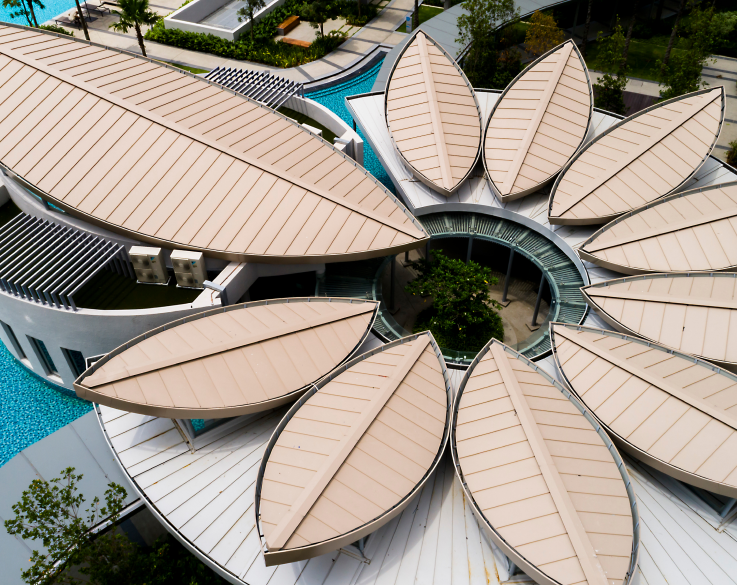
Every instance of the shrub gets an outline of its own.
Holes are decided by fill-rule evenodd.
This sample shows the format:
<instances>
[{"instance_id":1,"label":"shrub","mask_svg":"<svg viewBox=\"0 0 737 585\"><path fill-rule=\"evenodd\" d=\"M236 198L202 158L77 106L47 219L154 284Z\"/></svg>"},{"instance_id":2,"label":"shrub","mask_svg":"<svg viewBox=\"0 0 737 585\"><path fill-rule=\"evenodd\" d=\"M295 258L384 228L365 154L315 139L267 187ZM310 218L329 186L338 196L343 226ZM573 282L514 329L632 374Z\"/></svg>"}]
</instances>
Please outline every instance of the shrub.
<instances>
[{"instance_id":1,"label":"shrub","mask_svg":"<svg viewBox=\"0 0 737 585\"><path fill-rule=\"evenodd\" d=\"M503 341L504 334L501 318L493 309L502 306L490 297L488 288L490 284L495 284L499 281L492 276L491 270L472 261L466 263L460 260L448 258L441 250L433 251L433 260L429 262L424 259L411 265L420 275L406 286L406 291L414 295L433 295L433 306L418 315L413 331L417 332L430 329L440 345L449 349L464 350L478 350L493 337Z\"/></svg>"},{"instance_id":2,"label":"shrub","mask_svg":"<svg viewBox=\"0 0 737 585\"><path fill-rule=\"evenodd\" d=\"M156 23L146 34L146 39L179 48L215 54L229 59L254 61L277 67L285 68L297 66L321 58L335 48L345 40L345 36L335 31L318 39L306 48L275 41L271 39L256 36L259 22L253 29L256 40L252 43L247 39L235 41L229 41L211 34L196 33L174 29L165 29L163 20Z\"/></svg>"},{"instance_id":3,"label":"shrub","mask_svg":"<svg viewBox=\"0 0 737 585\"><path fill-rule=\"evenodd\" d=\"M730 148L727 153L726 162L733 167L737 167L737 140L736 140L729 143Z\"/></svg>"},{"instance_id":4,"label":"shrub","mask_svg":"<svg viewBox=\"0 0 737 585\"><path fill-rule=\"evenodd\" d=\"M39 28L45 30L60 34L62 34L70 36L74 36L74 33L65 29L62 27L54 25L40 25Z\"/></svg>"}]
</instances>

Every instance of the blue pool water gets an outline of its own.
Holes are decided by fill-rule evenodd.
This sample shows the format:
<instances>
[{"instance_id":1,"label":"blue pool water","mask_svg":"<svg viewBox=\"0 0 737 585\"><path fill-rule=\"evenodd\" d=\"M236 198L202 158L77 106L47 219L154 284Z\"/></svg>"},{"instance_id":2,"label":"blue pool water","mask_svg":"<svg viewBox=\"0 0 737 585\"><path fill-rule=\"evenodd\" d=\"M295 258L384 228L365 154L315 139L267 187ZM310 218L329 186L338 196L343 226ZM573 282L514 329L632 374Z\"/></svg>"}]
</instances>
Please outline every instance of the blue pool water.
<instances>
[{"instance_id":1,"label":"blue pool water","mask_svg":"<svg viewBox=\"0 0 737 585\"><path fill-rule=\"evenodd\" d=\"M369 70L346 82L326 89L308 93L304 96L323 105L338 115L352 128L353 120L345 104L345 97L370 92L383 62L382 60ZM395 192L392 182L359 128L358 133L364 140L364 166L370 173L384 184L390 191Z\"/></svg>"},{"instance_id":2,"label":"blue pool water","mask_svg":"<svg viewBox=\"0 0 737 585\"><path fill-rule=\"evenodd\" d=\"M48 383L33 375L12 356L0 342L0 467L22 450L90 411L92 407L91 403L74 397L70 392Z\"/></svg>"},{"instance_id":3,"label":"blue pool water","mask_svg":"<svg viewBox=\"0 0 737 585\"><path fill-rule=\"evenodd\" d=\"M34 5L34 10L38 23L41 24L59 15L76 6L75 0L40 0L45 7L44 9L40 9ZM15 18L10 17L11 12L15 12L15 10L3 7L0 2L0 21L10 22L15 24L28 25L27 19L23 16ZM76 32L74 36L80 36Z\"/></svg>"}]
</instances>

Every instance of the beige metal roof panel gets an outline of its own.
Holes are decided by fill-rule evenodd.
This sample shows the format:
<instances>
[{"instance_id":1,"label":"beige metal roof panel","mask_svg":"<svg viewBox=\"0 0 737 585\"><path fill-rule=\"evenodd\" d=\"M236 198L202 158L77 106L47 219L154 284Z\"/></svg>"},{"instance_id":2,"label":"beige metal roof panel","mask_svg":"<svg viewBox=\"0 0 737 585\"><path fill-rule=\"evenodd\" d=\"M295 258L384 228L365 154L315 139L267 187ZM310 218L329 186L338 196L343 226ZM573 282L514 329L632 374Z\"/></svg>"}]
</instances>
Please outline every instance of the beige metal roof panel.
<instances>
[{"instance_id":1,"label":"beige metal roof panel","mask_svg":"<svg viewBox=\"0 0 737 585\"><path fill-rule=\"evenodd\" d=\"M606 428L620 447L633 456L677 479L707 490L734 498L737 494L737 376L710 363L642 339L600 329L555 324L551 324L551 335L556 363L567 383Z\"/></svg>"},{"instance_id":2,"label":"beige metal roof panel","mask_svg":"<svg viewBox=\"0 0 737 585\"><path fill-rule=\"evenodd\" d=\"M551 192L548 215L551 224L603 224L625 213L676 191L698 170L712 150L719 136L724 118L725 98L724 88L720 86L688 94L657 104L619 122L590 142L572 158L556 181Z\"/></svg>"},{"instance_id":3,"label":"beige metal roof panel","mask_svg":"<svg viewBox=\"0 0 737 585\"><path fill-rule=\"evenodd\" d=\"M134 339L105 356L84 373L74 384L77 395L83 399L139 414L172 418L225 418L267 410L295 400L312 385L349 357L367 337L376 315L378 304L372 301L318 297L284 299L254 302L203 312L162 326Z\"/></svg>"},{"instance_id":4,"label":"beige metal roof panel","mask_svg":"<svg viewBox=\"0 0 737 585\"><path fill-rule=\"evenodd\" d=\"M737 372L737 273L673 273L641 276L606 281L581 288L587 302L606 322L619 331L637 335L687 353L700 357Z\"/></svg>"},{"instance_id":5,"label":"beige metal roof panel","mask_svg":"<svg viewBox=\"0 0 737 585\"><path fill-rule=\"evenodd\" d=\"M470 174L479 156L481 145L481 113L474 91L463 72L441 46L424 32L418 29L400 54L391 72L385 96L385 114L390 135L397 152L416 178L431 188L447 196L451 195Z\"/></svg>"},{"instance_id":6,"label":"beige metal roof panel","mask_svg":"<svg viewBox=\"0 0 737 585\"><path fill-rule=\"evenodd\" d=\"M630 274L641 274L650 272L723 271L737 269L737 183L725 183L675 194L638 208L611 222L596 232L579 247L580 258L619 272Z\"/></svg>"},{"instance_id":7,"label":"beige metal roof panel","mask_svg":"<svg viewBox=\"0 0 737 585\"><path fill-rule=\"evenodd\" d=\"M196 250L228 260L303 263L346 260L380 256L420 246L427 236L421 225L388 190L358 164L281 114L203 79L130 54L12 25L0 26L0 164L28 188L73 215L138 240L162 246ZM222 179L211 165L232 171L227 181Z\"/></svg>"},{"instance_id":8,"label":"beige metal roof panel","mask_svg":"<svg viewBox=\"0 0 737 585\"><path fill-rule=\"evenodd\" d=\"M494 106L485 131L483 157L485 168L501 200L510 201L537 191L552 180L580 147L586 138L591 122L593 95L587 68L575 44L569 40L543 55L527 67L510 83Z\"/></svg>"},{"instance_id":9,"label":"beige metal roof panel","mask_svg":"<svg viewBox=\"0 0 737 585\"><path fill-rule=\"evenodd\" d=\"M438 464L448 435L451 397L451 385L440 350L428 331L382 346L347 363L317 384L290 410L273 435L263 459L257 486L256 498L258 526L265 544L266 566L303 560L338 549L371 533L400 513L422 486Z\"/></svg>"},{"instance_id":10,"label":"beige metal roof panel","mask_svg":"<svg viewBox=\"0 0 737 585\"><path fill-rule=\"evenodd\" d=\"M636 502L624 465L615 447L583 406L564 388L527 359L497 341L491 341L479 354L466 372L454 404L451 444L457 471L476 516L491 538L515 563L539 584L551 585L584 583L602 585L629 583L636 567L639 538Z\"/></svg>"}]
</instances>

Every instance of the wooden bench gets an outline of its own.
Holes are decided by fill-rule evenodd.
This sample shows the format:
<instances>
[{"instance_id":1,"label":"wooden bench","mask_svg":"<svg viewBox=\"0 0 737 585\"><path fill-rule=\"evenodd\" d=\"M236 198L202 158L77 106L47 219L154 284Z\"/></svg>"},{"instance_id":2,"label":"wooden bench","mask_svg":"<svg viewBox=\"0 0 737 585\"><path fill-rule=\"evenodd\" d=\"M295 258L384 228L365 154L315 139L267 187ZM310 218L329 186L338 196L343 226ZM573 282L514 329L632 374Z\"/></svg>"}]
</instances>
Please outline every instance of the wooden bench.
<instances>
[{"instance_id":1,"label":"wooden bench","mask_svg":"<svg viewBox=\"0 0 737 585\"><path fill-rule=\"evenodd\" d=\"M297 46L308 48L311 46L311 43L306 41L285 37L281 42Z\"/></svg>"},{"instance_id":2,"label":"wooden bench","mask_svg":"<svg viewBox=\"0 0 737 585\"><path fill-rule=\"evenodd\" d=\"M283 36L290 32L294 28L300 23L300 17L295 15L289 17L284 21L277 27L277 34Z\"/></svg>"}]
</instances>

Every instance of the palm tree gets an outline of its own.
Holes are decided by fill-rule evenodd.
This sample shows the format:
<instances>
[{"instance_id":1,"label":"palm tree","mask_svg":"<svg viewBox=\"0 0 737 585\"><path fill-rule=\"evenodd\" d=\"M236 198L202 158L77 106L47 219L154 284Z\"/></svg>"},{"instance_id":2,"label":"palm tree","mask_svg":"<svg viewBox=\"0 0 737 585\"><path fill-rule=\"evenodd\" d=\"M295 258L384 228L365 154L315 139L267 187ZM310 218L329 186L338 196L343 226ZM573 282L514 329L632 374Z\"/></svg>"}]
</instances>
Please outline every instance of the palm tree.
<instances>
[{"instance_id":1,"label":"palm tree","mask_svg":"<svg viewBox=\"0 0 737 585\"><path fill-rule=\"evenodd\" d=\"M144 57L147 56L143 40L141 29L142 24L150 26L156 23L160 17L150 9L148 0L119 0L120 11L112 11L120 18L119 22L110 25L109 27L119 32L127 33L130 28L134 28L140 48Z\"/></svg>"},{"instance_id":2,"label":"palm tree","mask_svg":"<svg viewBox=\"0 0 737 585\"><path fill-rule=\"evenodd\" d=\"M254 39L253 35L254 19L254 14L261 9L265 7L265 0L245 0L245 7L238 10L238 21L241 22L247 17L250 22L250 39L252 43Z\"/></svg>"},{"instance_id":3,"label":"palm tree","mask_svg":"<svg viewBox=\"0 0 737 585\"><path fill-rule=\"evenodd\" d=\"M624 49L623 60L623 67L625 67L627 62L629 49L634 27L637 17L637 11L639 7L639 0L635 0L632 15L626 36L626 40Z\"/></svg>"},{"instance_id":4,"label":"palm tree","mask_svg":"<svg viewBox=\"0 0 737 585\"><path fill-rule=\"evenodd\" d=\"M78 14L83 30L86 40L90 41L90 38L87 27L82 10L80 5L79 0L75 0Z\"/></svg>"}]
</instances>

